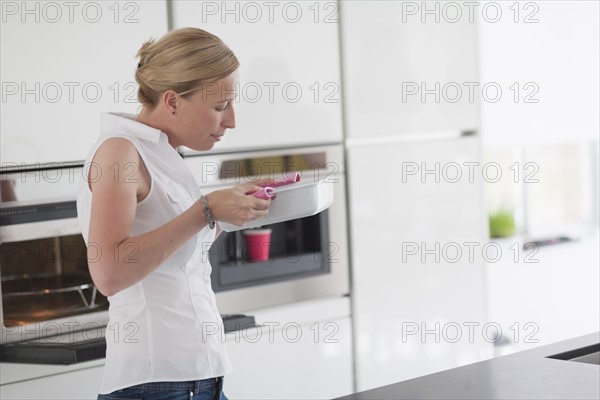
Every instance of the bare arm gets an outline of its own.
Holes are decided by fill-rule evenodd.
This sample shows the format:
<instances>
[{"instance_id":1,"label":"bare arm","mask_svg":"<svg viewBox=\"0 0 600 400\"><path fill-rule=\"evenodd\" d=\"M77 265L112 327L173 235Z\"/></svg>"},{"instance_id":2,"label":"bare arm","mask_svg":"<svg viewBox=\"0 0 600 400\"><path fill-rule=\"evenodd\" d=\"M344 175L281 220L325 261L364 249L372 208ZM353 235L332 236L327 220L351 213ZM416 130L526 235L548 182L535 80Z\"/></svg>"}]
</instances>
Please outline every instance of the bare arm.
<instances>
[{"instance_id":1,"label":"bare arm","mask_svg":"<svg viewBox=\"0 0 600 400\"><path fill-rule=\"evenodd\" d=\"M90 273L95 284L103 294L110 296L140 281L160 265L207 224L202 203L198 201L179 216L154 230L138 236L130 236L135 216L138 195L147 179L143 173L143 166L134 145L125 139L114 138L106 141L99 149L94 158L94 162L103 173L102 177L91 183L92 199L89 244L93 244L94 254L88 254ZM246 194L256 191L257 187L252 184L243 184L230 189L214 192L206 196L215 219L240 225L251 220L267 214L269 202ZM121 168L131 162L137 166L135 176L128 180L114 179L114 174L107 172L116 167Z\"/></svg>"}]
</instances>

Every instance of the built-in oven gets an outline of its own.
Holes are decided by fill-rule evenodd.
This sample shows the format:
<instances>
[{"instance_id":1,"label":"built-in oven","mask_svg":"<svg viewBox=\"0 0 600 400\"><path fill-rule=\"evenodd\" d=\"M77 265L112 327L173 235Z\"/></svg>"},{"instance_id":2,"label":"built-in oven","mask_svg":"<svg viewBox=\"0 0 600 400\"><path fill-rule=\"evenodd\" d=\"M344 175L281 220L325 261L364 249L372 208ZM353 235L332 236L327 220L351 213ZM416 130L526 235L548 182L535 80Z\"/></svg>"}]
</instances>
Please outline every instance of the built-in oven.
<instances>
[{"instance_id":1,"label":"built-in oven","mask_svg":"<svg viewBox=\"0 0 600 400\"><path fill-rule=\"evenodd\" d=\"M108 318L108 300L94 286L88 269L86 244L83 239L77 219L76 206L77 189L84 170L82 163L57 163L42 165L3 165L0 171L0 296L0 360L5 361L22 361L64 364L104 357L104 332Z\"/></svg>"},{"instance_id":2,"label":"built-in oven","mask_svg":"<svg viewBox=\"0 0 600 400\"><path fill-rule=\"evenodd\" d=\"M213 270L211 276L220 311L226 315L324 297L349 295L349 274L347 244L344 152L341 144L279 149L199 153L189 151L183 152L184 158L205 193L261 178L279 180L300 174L300 182L322 182L333 187L333 204L327 209L319 213L292 220L261 226L270 231L270 244L267 257L258 261L249 256L248 245L246 238L247 230L223 232L208 252ZM285 201L275 198L272 202Z\"/></svg>"}]
</instances>

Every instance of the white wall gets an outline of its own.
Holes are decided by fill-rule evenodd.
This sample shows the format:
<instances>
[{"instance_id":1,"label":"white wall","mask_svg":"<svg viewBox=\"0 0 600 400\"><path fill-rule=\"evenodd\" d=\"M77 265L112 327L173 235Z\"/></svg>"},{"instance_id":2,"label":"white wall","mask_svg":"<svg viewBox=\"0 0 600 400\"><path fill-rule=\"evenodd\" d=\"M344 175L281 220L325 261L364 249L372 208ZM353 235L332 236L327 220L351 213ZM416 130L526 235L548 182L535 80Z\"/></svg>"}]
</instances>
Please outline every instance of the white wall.
<instances>
[{"instance_id":1,"label":"white wall","mask_svg":"<svg viewBox=\"0 0 600 400\"><path fill-rule=\"evenodd\" d=\"M515 22L515 2L501 2L502 18L496 23L492 23L493 14L490 10L487 20L479 13L481 68L481 83L497 83L502 89L502 96L498 102L492 103L494 95L490 89L489 101L482 100L482 132L485 145L490 146L507 144L534 143L551 139L597 139L599 132L599 66L600 36L598 20L600 3L596 1L538 1L534 2L519 2L519 22ZM520 90L519 99L515 101L515 90L510 88L516 81ZM527 102L536 100L537 104ZM526 88L527 83L533 84Z\"/></svg>"}]
</instances>

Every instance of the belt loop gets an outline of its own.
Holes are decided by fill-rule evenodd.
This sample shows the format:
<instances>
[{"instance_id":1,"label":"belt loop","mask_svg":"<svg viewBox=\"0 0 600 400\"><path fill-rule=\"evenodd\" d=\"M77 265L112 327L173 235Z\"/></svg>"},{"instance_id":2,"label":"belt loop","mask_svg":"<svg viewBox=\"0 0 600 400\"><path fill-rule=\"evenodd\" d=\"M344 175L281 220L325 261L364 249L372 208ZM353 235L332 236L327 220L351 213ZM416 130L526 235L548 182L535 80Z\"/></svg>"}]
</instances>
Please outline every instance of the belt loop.
<instances>
[{"instance_id":1,"label":"belt loop","mask_svg":"<svg viewBox=\"0 0 600 400\"><path fill-rule=\"evenodd\" d=\"M223 377L218 377L214 379L216 379L216 383L215 400L219 400L221 397L222 390L223 386Z\"/></svg>"},{"instance_id":2,"label":"belt loop","mask_svg":"<svg viewBox=\"0 0 600 400\"><path fill-rule=\"evenodd\" d=\"M219 384L218 377L217 377L213 379L215 379L215 385L214 396L213 400L218 400L220 399L220 395Z\"/></svg>"}]
</instances>

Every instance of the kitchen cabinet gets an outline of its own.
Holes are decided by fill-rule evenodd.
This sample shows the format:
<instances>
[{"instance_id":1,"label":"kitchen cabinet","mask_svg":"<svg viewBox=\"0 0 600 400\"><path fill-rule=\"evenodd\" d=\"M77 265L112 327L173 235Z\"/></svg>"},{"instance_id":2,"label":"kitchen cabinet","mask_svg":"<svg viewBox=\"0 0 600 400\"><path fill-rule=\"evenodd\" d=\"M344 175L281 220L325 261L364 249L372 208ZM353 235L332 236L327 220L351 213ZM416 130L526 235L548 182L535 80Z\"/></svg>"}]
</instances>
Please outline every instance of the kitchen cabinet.
<instances>
[{"instance_id":1,"label":"kitchen cabinet","mask_svg":"<svg viewBox=\"0 0 600 400\"><path fill-rule=\"evenodd\" d=\"M29 400L38 399L96 399L103 374L104 360L97 360L68 366L56 365L19 364L1 363L0 368L2 375L0 387L0 398L8 400L25 399Z\"/></svg>"},{"instance_id":2,"label":"kitchen cabinet","mask_svg":"<svg viewBox=\"0 0 600 400\"><path fill-rule=\"evenodd\" d=\"M496 350L499 355L525 350L598 331L600 326L600 307L598 296L600 289L600 280L598 244L600 239L597 230L581 236L575 241L522 250L523 238L517 237L496 240L504 253L512 255L486 265L487 286L489 291L489 305L490 319L505 327L503 335L507 340L498 343Z\"/></svg>"},{"instance_id":3,"label":"kitchen cabinet","mask_svg":"<svg viewBox=\"0 0 600 400\"><path fill-rule=\"evenodd\" d=\"M424 132L454 130L475 130L478 126L478 110L482 87L479 83L477 26L476 20L470 21L466 10L462 10L462 19L452 22L451 10L442 2L347 1L341 1L341 21L345 111L347 137L352 139L369 140L375 135L384 137Z\"/></svg>"},{"instance_id":4,"label":"kitchen cabinet","mask_svg":"<svg viewBox=\"0 0 600 400\"><path fill-rule=\"evenodd\" d=\"M134 77L137 62L134 56L144 41L152 37L161 37L167 30L166 0L129 2L2 2L2 19L0 40L1 56L2 106L0 111L1 157L3 166L82 160L98 136L100 113L107 111L136 112L137 108L137 87Z\"/></svg>"},{"instance_id":5,"label":"kitchen cabinet","mask_svg":"<svg viewBox=\"0 0 600 400\"><path fill-rule=\"evenodd\" d=\"M234 399L290 399L333 398L354 392L353 383L352 329L349 297L324 297L323 298L280 306L250 311L246 313L255 317L258 326L227 333L225 337L227 348L234 370L226 376L224 390L228 397ZM71 365L49 365L0 363L0 399L95 399L102 377L104 359Z\"/></svg>"},{"instance_id":6,"label":"kitchen cabinet","mask_svg":"<svg viewBox=\"0 0 600 400\"><path fill-rule=\"evenodd\" d=\"M482 175L492 171L483 171L479 130L481 87L479 80L477 22L463 7L462 18L456 18L456 8L467 6L453 2L341 1L341 21L343 74L352 270L352 295L356 348L356 386L360 391L474 362L493 355L493 347L486 334L493 336L487 318L485 268L482 253L487 235L487 219L484 206Z\"/></svg>"},{"instance_id":7,"label":"kitchen cabinet","mask_svg":"<svg viewBox=\"0 0 600 400\"><path fill-rule=\"evenodd\" d=\"M238 149L285 147L340 142L342 138L341 97L338 24L339 15L337 2L240 2L180 1L172 1L174 28L191 26L204 29L219 36L235 53L241 64L237 99L234 104L236 108L236 128L229 131L214 150L219 151Z\"/></svg>"},{"instance_id":8,"label":"kitchen cabinet","mask_svg":"<svg viewBox=\"0 0 600 400\"><path fill-rule=\"evenodd\" d=\"M320 299L251 312L255 317L259 327L227 334L227 347L234 371L225 377L224 392L231 399L305 399L332 398L351 393L353 389L352 354L352 340L349 298L341 298Z\"/></svg>"},{"instance_id":9,"label":"kitchen cabinet","mask_svg":"<svg viewBox=\"0 0 600 400\"><path fill-rule=\"evenodd\" d=\"M357 391L365 390L474 362L493 356L494 325L488 325L485 282L485 255L494 256L494 249L486 245L486 222L480 169L470 182L464 163L478 163L480 142L476 136L451 139L351 147L348 151L348 160L351 236L353 318L355 327ZM455 178L462 167L461 179Z\"/></svg>"},{"instance_id":10,"label":"kitchen cabinet","mask_svg":"<svg viewBox=\"0 0 600 400\"><path fill-rule=\"evenodd\" d=\"M225 377L224 391L230 399L301 399L331 398L353 393L352 325L350 315L350 301L348 297L327 297L318 299L246 312L255 317L258 326L227 333L225 338L228 351L234 370ZM0 399L91 399L96 398L102 375L104 360L96 360L68 366L54 365L20 364L0 363L2 378L0 382Z\"/></svg>"}]
</instances>

